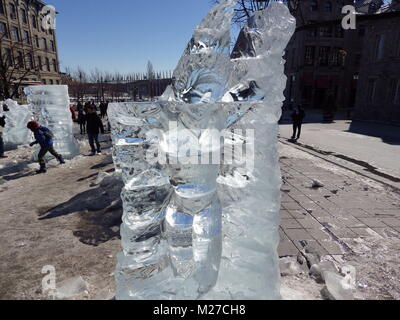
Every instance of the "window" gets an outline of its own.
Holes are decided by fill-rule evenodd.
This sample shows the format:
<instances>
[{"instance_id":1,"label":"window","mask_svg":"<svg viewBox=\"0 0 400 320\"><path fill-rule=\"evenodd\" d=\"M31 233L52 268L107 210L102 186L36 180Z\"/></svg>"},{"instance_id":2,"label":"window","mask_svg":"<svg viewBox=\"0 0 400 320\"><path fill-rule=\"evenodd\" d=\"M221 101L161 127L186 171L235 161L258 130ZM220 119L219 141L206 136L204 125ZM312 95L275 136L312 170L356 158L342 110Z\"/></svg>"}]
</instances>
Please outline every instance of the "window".
<instances>
[{"instance_id":1,"label":"window","mask_svg":"<svg viewBox=\"0 0 400 320\"><path fill-rule=\"evenodd\" d=\"M7 64L8 66L12 66L13 64L13 58L12 53L10 48L6 48L5 51L6 58L7 60Z\"/></svg>"},{"instance_id":2,"label":"window","mask_svg":"<svg viewBox=\"0 0 400 320\"><path fill-rule=\"evenodd\" d=\"M324 5L324 11L329 13L332 12L332 2L330 1L326 1Z\"/></svg>"},{"instance_id":3,"label":"window","mask_svg":"<svg viewBox=\"0 0 400 320\"><path fill-rule=\"evenodd\" d=\"M390 103L399 104L400 104L400 79L391 79L389 87L389 93L388 100Z\"/></svg>"},{"instance_id":4,"label":"window","mask_svg":"<svg viewBox=\"0 0 400 320\"><path fill-rule=\"evenodd\" d=\"M27 58L26 61L26 67L29 71L30 70L33 68L33 57L31 53L28 53L26 57Z\"/></svg>"},{"instance_id":5,"label":"window","mask_svg":"<svg viewBox=\"0 0 400 320\"><path fill-rule=\"evenodd\" d=\"M46 58L46 67L48 72L50 72L51 71L50 66L50 62L49 58Z\"/></svg>"},{"instance_id":6,"label":"window","mask_svg":"<svg viewBox=\"0 0 400 320\"><path fill-rule=\"evenodd\" d=\"M302 95L302 99L307 102L311 102L312 100L312 96L313 86L307 85L305 85L303 89Z\"/></svg>"},{"instance_id":7,"label":"window","mask_svg":"<svg viewBox=\"0 0 400 320\"><path fill-rule=\"evenodd\" d=\"M18 51L17 54L17 58L18 68L24 68L24 64L23 53L20 51Z\"/></svg>"},{"instance_id":8,"label":"window","mask_svg":"<svg viewBox=\"0 0 400 320\"><path fill-rule=\"evenodd\" d=\"M309 66L314 65L315 55L315 47L313 46L306 46L305 53L305 64Z\"/></svg>"},{"instance_id":9,"label":"window","mask_svg":"<svg viewBox=\"0 0 400 320\"><path fill-rule=\"evenodd\" d=\"M0 37L8 38L8 34L7 27L6 23L2 22L0 22Z\"/></svg>"},{"instance_id":10,"label":"window","mask_svg":"<svg viewBox=\"0 0 400 320\"><path fill-rule=\"evenodd\" d=\"M33 15L31 16L32 22L32 27L35 29L39 28L38 27L37 20L35 15Z\"/></svg>"},{"instance_id":11,"label":"window","mask_svg":"<svg viewBox=\"0 0 400 320\"><path fill-rule=\"evenodd\" d=\"M319 48L319 65L322 66L327 66L329 61L329 59L330 47L329 47L324 46Z\"/></svg>"},{"instance_id":12,"label":"window","mask_svg":"<svg viewBox=\"0 0 400 320\"><path fill-rule=\"evenodd\" d=\"M31 44L31 41L30 36L28 31L24 30L24 35L23 42L27 44Z\"/></svg>"},{"instance_id":13,"label":"window","mask_svg":"<svg viewBox=\"0 0 400 320\"><path fill-rule=\"evenodd\" d=\"M21 18L23 23L26 24L28 23L28 19L26 10L25 9L21 9Z\"/></svg>"},{"instance_id":14,"label":"window","mask_svg":"<svg viewBox=\"0 0 400 320\"><path fill-rule=\"evenodd\" d=\"M369 79L368 84L368 99L369 101L373 101L375 100L376 90L376 86L377 80L375 79Z\"/></svg>"},{"instance_id":15,"label":"window","mask_svg":"<svg viewBox=\"0 0 400 320\"><path fill-rule=\"evenodd\" d=\"M54 83L52 79L49 80L51 85L55 84Z\"/></svg>"},{"instance_id":16,"label":"window","mask_svg":"<svg viewBox=\"0 0 400 320\"><path fill-rule=\"evenodd\" d=\"M40 47L39 40L39 38L36 34L35 37L35 45L38 49Z\"/></svg>"},{"instance_id":17,"label":"window","mask_svg":"<svg viewBox=\"0 0 400 320\"><path fill-rule=\"evenodd\" d=\"M311 0L310 3L310 10L313 12L318 11L318 1L314 0Z\"/></svg>"},{"instance_id":18,"label":"window","mask_svg":"<svg viewBox=\"0 0 400 320\"><path fill-rule=\"evenodd\" d=\"M375 55L374 55L376 60L381 60L384 56L384 44L385 46L384 36L382 35L377 35L375 38Z\"/></svg>"},{"instance_id":19,"label":"window","mask_svg":"<svg viewBox=\"0 0 400 320\"><path fill-rule=\"evenodd\" d=\"M308 29L307 33L308 37L313 38L315 38L317 35L317 29L315 28L311 28L309 29Z\"/></svg>"},{"instance_id":20,"label":"window","mask_svg":"<svg viewBox=\"0 0 400 320\"><path fill-rule=\"evenodd\" d=\"M296 48L295 48L293 49L292 50L292 55L291 66L293 69L296 65Z\"/></svg>"},{"instance_id":21,"label":"window","mask_svg":"<svg viewBox=\"0 0 400 320\"><path fill-rule=\"evenodd\" d=\"M0 14L5 14L5 12L3 2L4 1L0 0Z\"/></svg>"},{"instance_id":22,"label":"window","mask_svg":"<svg viewBox=\"0 0 400 320\"><path fill-rule=\"evenodd\" d=\"M341 25L336 25L334 29L334 37L337 38L343 38L344 36L344 30Z\"/></svg>"},{"instance_id":23,"label":"window","mask_svg":"<svg viewBox=\"0 0 400 320\"><path fill-rule=\"evenodd\" d=\"M50 40L50 45L52 53L53 52L55 52L55 45L53 40Z\"/></svg>"},{"instance_id":24,"label":"window","mask_svg":"<svg viewBox=\"0 0 400 320\"><path fill-rule=\"evenodd\" d=\"M319 33L320 37L332 37L332 27L330 26L324 26L319 28Z\"/></svg>"},{"instance_id":25,"label":"window","mask_svg":"<svg viewBox=\"0 0 400 320\"><path fill-rule=\"evenodd\" d=\"M359 54L355 54L354 62L355 66L359 67L361 63L362 58L362 54L358 53Z\"/></svg>"},{"instance_id":26,"label":"window","mask_svg":"<svg viewBox=\"0 0 400 320\"><path fill-rule=\"evenodd\" d=\"M395 88L394 103L396 104L400 104L400 79L398 79L397 81L396 90Z\"/></svg>"},{"instance_id":27,"label":"window","mask_svg":"<svg viewBox=\"0 0 400 320\"><path fill-rule=\"evenodd\" d=\"M40 56L37 56L36 59L36 65L37 69L42 70L42 60Z\"/></svg>"},{"instance_id":28,"label":"window","mask_svg":"<svg viewBox=\"0 0 400 320\"><path fill-rule=\"evenodd\" d=\"M61 84L60 83L60 81L58 80L56 80L57 85Z\"/></svg>"},{"instance_id":29,"label":"window","mask_svg":"<svg viewBox=\"0 0 400 320\"><path fill-rule=\"evenodd\" d=\"M365 26L361 25L362 26L359 26L358 30L358 34L360 37L364 37L366 31Z\"/></svg>"},{"instance_id":30,"label":"window","mask_svg":"<svg viewBox=\"0 0 400 320\"><path fill-rule=\"evenodd\" d=\"M53 59L53 66L54 72L58 72L58 67L56 59Z\"/></svg>"},{"instance_id":31,"label":"window","mask_svg":"<svg viewBox=\"0 0 400 320\"><path fill-rule=\"evenodd\" d=\"M20 37L19 30L17 27L12 27L11 32L11 36L12 40L16 41L20 41Z\"/></svg>"},{"instance_id":32,"label":"window","mask_svg":"<svg viewBox=\"0 0 400 320\"><path fill-rule=\"evenodd\" d=\"M13 19L17 19L17 13L16 8L14 4L10 3L9 6L10 13L10 17Z\"/></svg>"},{"instance_id":33,"label":"window","mask_svg":"<svg viewBox=\"0 0 400 320\"><path fill-rule=\"evenodd\" d=\"M332 66L337 66L337 67L346 65L345 64L345 61L346 53L342 48L336 47L332 49L331 62Z\"/></svg>"},{"instance_id":34,"label":"window","mask_svg":"<svg viewBox=\"0 0 400 320\"><path fill-rule=\"evenodd\" d=\"M42 42L43 46L42 48L45 50L47 50L47 42L46 38L42 38Z\"/></svg>"}]
</instances>

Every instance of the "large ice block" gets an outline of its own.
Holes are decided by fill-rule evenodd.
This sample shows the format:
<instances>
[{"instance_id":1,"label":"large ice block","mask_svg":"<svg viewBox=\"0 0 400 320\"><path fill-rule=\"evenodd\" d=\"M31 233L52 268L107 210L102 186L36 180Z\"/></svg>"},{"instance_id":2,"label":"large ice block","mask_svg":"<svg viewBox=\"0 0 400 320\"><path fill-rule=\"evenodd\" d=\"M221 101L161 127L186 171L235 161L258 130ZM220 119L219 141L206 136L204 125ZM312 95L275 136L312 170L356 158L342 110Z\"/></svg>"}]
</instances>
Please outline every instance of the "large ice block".
<instances>
[{"instance_id":1,"label":"large ice block","mask_svg":"<svg viewBox=\"0 0 400 320\"><path fill-rule=\"evenodd\" d=\"M0 105L1 109L4 104L8 106L9 111L3 113L6 117L6 125L4 129L4 143L6 149L12 149L16 148L21 145L26 145L32 142L32 136L31 131L27 130L26 125L33 117L32 112L27 105L20 105L15 101L9 99Z\"/></svg>"},{"instance_id":2,"label":"large ice block","mask_svg":"<svg viewBox=\"0 0 400 320\"><path fill-rule=\"evenodd\" d=\"M73 132L73 123L70 111L70 101L68 91L68 86L62 85L40 85L38 86L29 86L24 90L33 111L34 117L40 124L49 128L54 133L54 148L66 159L71 159L78 155L79 155L80 149L79 144L75 138Z\"/></svg>"},{"instance_id":3,"label":"large ice block","mask_svg":"<svg viewBox=\"0 0 400 320\"><path fill-rule=\"evenodd\" d=\"M111 104L110 116L113 120L113 135L116 165L120 167L125 186L122 196L124 204L124 215L121 229L123 252L119 255L116 273L117 299L279 299L279 271L277 255L281 180L277 149L278 121L280 117L285 81L282 55L295 27L295 21L283 3L273 2L265 10L258 12L245 30L246 48L251 48L251 55L245 50L233 59L229 59L230 25L234 1L222 1L203 21L197 29L176 70L173 84L157 102L145 104Z\"/></svg>"}]
</instances>

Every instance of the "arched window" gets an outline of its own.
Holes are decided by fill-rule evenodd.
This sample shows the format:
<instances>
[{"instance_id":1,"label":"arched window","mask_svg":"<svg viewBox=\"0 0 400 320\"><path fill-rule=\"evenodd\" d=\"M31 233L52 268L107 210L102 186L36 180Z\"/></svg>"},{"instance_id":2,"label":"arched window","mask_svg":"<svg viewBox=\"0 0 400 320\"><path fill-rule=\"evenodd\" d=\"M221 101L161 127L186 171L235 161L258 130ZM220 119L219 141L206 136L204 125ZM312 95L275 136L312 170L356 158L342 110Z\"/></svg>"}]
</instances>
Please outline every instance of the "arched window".
<instances>
[{"instance_id":1,"label":"arched window","mask_svg":"<svg viewBox=\"0 0 400 320\"><path fill-rule=\"evenodd\" d=\"M317 11L318 11L318 1L316 0L311 0L310 3L310 10L314 12Z\"/></svg>"},{"instance_id":2,"label":"arched window","mask_svg":"<svg viewBox=\"0 0 400 320\"><path fill-rule=\"evenodd\" d=\"M326 1L324 7L325 12L332 12L332 2L330 1Z\"/></svg>"}]
</instances>

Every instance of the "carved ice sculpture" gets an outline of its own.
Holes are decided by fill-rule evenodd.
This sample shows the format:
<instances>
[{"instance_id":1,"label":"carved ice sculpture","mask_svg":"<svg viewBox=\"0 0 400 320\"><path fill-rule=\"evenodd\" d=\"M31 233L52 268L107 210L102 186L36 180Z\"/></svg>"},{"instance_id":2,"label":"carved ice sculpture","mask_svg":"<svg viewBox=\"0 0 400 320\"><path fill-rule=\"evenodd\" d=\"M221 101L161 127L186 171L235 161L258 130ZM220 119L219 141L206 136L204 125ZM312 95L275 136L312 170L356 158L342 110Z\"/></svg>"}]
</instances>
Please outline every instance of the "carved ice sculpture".
<instances>
[{"instance_id":1,"label":"carved ice sculpture","mask_svg":"<svg viewBox=\"0 0 400 320\"><path fill-rule=\"evenodd\" d=\"M41 85L37 86L30 86L24 89L28 98L28 102L31 106L33 111L35 120L39 122L40 124L49 128L54 133L54 148L66 159L71 159L78 155L79 155L80 150L79 144L73 134L73 123L70 111L70 101L68 91L68 86L60 85Z\"/></svg>"},{"instance_id":2,"label":"carved ice sculpture","mask_svg":"<svg viewBox=\"0 0 400 320\"><path fill-rule=\"evenodd\" d=\"M6 125L4 129L4 142L6 149L12 149L16 148L21 145L28 145L32 140L32 135L30 131L26 129L26 124L33 118L33 114L27 105L20 105L15 101L9 99L0 105L1 109L4 103L6 104L9 110L9 111L3 113L6 117Z\"/></svg>"},{"instance_id":3,"label":"carved ice sculpture","mask_svg":"<svg viewBox=\"0 0 400 320\"><path fill-rule=\"evenodd\" d=\"M282 54L295 28L295 21L283 3L272 2L265 10L258 12L241 34L246 44L237 57L230 60L230 27L234 1L228 0L215 7L197 28L174 74L174 82L158 102L111 104L110 109L115 155L125 186L122 193L124 212L121 230L123 252L119 254L116 273L117 299L279 299L279 275L277 255L281 180L277 151L278 121L280 117L285 83Z\"/></svg>"}]
</instances>

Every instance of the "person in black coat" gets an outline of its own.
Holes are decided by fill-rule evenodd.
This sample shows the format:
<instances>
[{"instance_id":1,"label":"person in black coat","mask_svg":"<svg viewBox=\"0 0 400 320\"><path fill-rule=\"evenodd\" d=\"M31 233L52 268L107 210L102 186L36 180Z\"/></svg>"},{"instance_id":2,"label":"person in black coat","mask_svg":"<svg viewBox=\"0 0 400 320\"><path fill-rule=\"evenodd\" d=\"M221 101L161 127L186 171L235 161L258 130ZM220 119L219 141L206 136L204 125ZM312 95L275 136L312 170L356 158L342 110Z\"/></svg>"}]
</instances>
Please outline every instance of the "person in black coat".
<instances>
[{"instance_id":1,"label":"person in black coat","mask_svg":"<svg viewBox=\"0 0 400 320\"><path fill-rule=\"evenodd\" d=\"M301 105L298 105L295 109L292 114L293 126L293 131L292 140L298 141L297 140L301 138L300 137L302 128L302 126L305 116L305 111L303 110Z\"/></svg>"},{"instance_id":2,"label":"person in black coat","mask_svg":"<svg viewBox=\"0 0 400 320\"><path fill-rule=\"evenodd\" d=\"M7 158L4 154L4 146L3 133L6 123L6 117L7 116L4 115L0 116L0 158ZM3 110L4 112L8 112L9 110L7 105L5 104L3 104Z\"/></svg>"},{"instance_id":3,"label":"person in black coat","mask_svg":"<svg viewBox=\"0 0 400 320\"><path fill-rule=\"evenodd\" d=\"M101 154L101 146L99 142L99 135L100 131L103 135L104 133L104 128L103 124L101 120L94 109L93 108L89 108L85 118L86 120L86 128L88 136L90 147L91 145L91 151L92 151L91 155L95 155L97 150L97 154Z\"/></svg>"}]
</instances>

